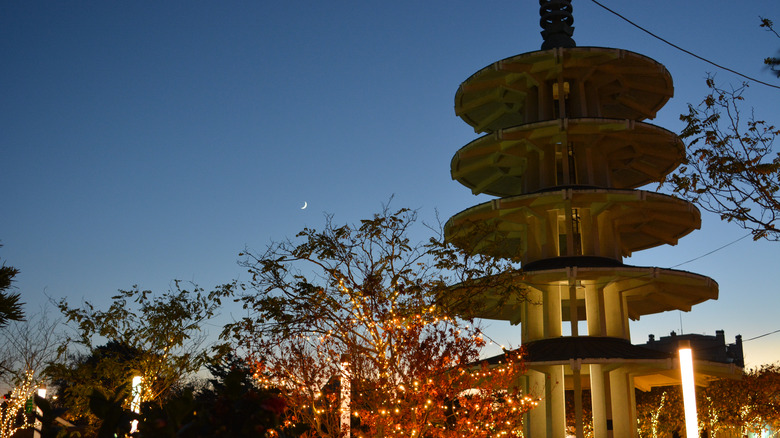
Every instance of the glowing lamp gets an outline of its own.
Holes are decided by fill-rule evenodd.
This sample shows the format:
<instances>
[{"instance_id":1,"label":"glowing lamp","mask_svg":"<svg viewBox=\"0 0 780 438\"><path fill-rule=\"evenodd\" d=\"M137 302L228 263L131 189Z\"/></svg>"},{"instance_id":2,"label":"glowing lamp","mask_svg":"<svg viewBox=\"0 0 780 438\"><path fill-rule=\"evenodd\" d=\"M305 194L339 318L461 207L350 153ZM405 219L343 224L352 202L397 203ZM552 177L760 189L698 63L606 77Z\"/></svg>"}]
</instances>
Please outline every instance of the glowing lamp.
<instances>
[{"instance_id":1,"label":"glowing lamp","mask_svg":"<svg viewBox=\"0 0 780 438\"><path fill-rule=\"evenodd\" d=\"M340 424L342 432L344 432L346 438L350 438L351 426L350 412L351 394L351 377L349 359L348 355L344 354L341 358L341 377L340 381L341 391L341 409Z\"/></svg>"},{"instance_id":2,"label":"glowing lamp","mask_svg":"<svg viewBox=\"0 0 780 438\"><path fill-rule=\"evenodd\" d=\"M136 413L140 413L141 395L141 384L144 379L140 376L134 376L132 380L132 398L130 407L132 411ZM137 431L138 420L133 420L131 423L131 433Z\"/></svg>"},{"instance_id":3,"label":"glowing lamp","mask_svg":"<svg viewBox=\"0 0 780 438\"><path fill-rule=\"evenodd\" d=\"M42 416L42 411L40 407L36 405L36 417L34 422L33 433L33 438L40 438L41 435L40 432L42 428L42 424L40 420L40 416ZM37 390L37 395L42 398L45 398L47 390L45 385L41 385Z\"/></svg>"},{"instance_id":4,"label":"glowing lamp","mask_svg":"<svg viewBox=\"0 0 780 438\"><path fill-rule=\"evenodd\" d=\"M694 374L692 352L689 341L681 341L679 345L679 353L684 405L686 432L687 438L698 438L698 427L696 406L695 391Z\"/></svg>"}]
</instances>

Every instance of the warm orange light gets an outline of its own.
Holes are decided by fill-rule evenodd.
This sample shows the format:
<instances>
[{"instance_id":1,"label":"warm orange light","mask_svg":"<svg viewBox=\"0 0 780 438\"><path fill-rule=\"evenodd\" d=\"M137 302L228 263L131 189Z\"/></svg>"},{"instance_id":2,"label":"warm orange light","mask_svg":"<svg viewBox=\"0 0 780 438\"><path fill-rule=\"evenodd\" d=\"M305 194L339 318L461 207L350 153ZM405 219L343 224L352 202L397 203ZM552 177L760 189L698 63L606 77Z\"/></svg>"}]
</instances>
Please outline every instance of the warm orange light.
<instances>
[{"instance_id":1,"label":"warm orange light","mask_svg":"<svg viewBox=\"0 0 780 438\"><path fill-rule=\"evenodd\" d=\"M340 408L341 411L340 426L346 438L350 438L351 426L350 410L351 396L351 377L349 359L348 355L343 355L341 359L341 404Z\"/></svg>"},{"instance_id":2,"label":"warm orange light","mask_svg":"<svg viewBox=\"0 0 780 438\"><path fill-rule=\"evenodd\" d=\"M131 411L136 413L140 413L141 395L141 386L143 379L141 376L134 376L132 380L131 386L132 390ZM138 428L138 420L132 420L131 425L131 433L137 432Z\"/></svg>"},{"instance_id":3,"label":"warm orange light","mask_svg":"<svg viewBox=\"0 0 780 438\"><path fill-rule=\"evenodd\" d=\"M683 341L680 345L679 351L681 375L682 381L686 429L686 436L689 438L699 438L698 429L696 405L694 375L692 353L689 341Z\"/></svg>"}]
</instances>

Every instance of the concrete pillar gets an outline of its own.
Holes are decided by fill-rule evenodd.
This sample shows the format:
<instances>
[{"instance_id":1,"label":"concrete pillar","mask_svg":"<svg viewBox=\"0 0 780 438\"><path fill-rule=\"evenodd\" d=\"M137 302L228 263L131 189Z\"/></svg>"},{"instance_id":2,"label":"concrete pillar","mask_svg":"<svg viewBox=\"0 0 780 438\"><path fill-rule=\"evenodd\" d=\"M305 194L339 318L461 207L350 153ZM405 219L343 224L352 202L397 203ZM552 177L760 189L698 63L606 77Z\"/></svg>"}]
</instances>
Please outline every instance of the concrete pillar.
<instances>
[{"instance_id":1,"label":"concrete pillar","mask_svg":"<svg viewBox=\"0 0 780 438\"><path fill-rule=\"evenodd\" d=\"M582 363L580 359L576 360L572 359L570 362L570 366L572 370L572 374L574 394L574 404L575 428L576 438L584 438L583 422L582 383L581 379L582 377L581 373Z\"/></svg>"},{"instance_id":2,"label":"concrete pillar","mask_svg":"<svg viewBox=\"0 0 780 438\"><path fill-rule=\"evenodd\" d=\"M556 285L548 286L545 292L545 314L546 338L560 337L562 334L562 318L561 295L560 286Z\"/></svg>"},{"instance_id":3,"label":"concrete pillar","mask_svg":"<svg viewBox=\"0 0 780 438\"><path fill-rule=\"evenodd\" d=\"M546 378L545 374L538 371L529 369L526 374L526 393L534 397L540 398L537 406L526 414L526 430L528 438L552 438L547 433L547 407L549 402L546 392Z\"/></svg>"},{"instance_id":4,"label":"concrete pillar","mask_svg":"<svg viewBox=\"0 0 780 438\"><path fill-rule=\"evenodd\" d=\"M563 365L550 366L549 377L547 381L547 393L549 398L548 407L548 413L550 420L550 433L549 437L553 438L566 436L565 390L564 371Z\"/></svg>"},{"instance_id":5,"label":"concrete pillar","mask_svg":"<svg viewBox=\"0 0 780 438\"><path fill-rule=\"evenodd\" d=\"M608 395L603 368L601 364L592 364L589 366L593 421L594 435L595 438L608 438L607 423L607 411Z\"/></svg>"},{"instance_id":6,"label":"concrete pillar","mask_svg":"<svg viewBox=\"0 0 780 438\"><path fill-rule=\"evenodd\" d=\"M562 365L546 367L545 372L529 369L526 375L526 392L532 396L542 398L536 407L526 414L526 438L562 438L566 436L565 400L564 369Z\"/></svg>"},{"instance_id":7,"label":"concrete pillar","mask_svg":"<svg viewBox=\"0 0 780 438\"><path fill-rule=\"evenodd\" d=\"M606 320L606 336L616 337L628 339L627 333L625 327L627 322L627 318L624 313L623 300L622 295L616 286L609 285L604 288L603 292L605 311L604 315Z\"/></svg>"},{"instance_id":8,"label":"concrete pillar","mask_svg":"<svg viewBox=\"0 0 780 438\"><path fill-rule=\"evenodd\" d=\"M623 438L633 438L637 436L636 415L631 403L633 399L631 393L634 389L631 379L627 373L622 367L611 371L609 375L610 393L612 414L613 436Z\"/></svg>"},{"instance_id":9,"label":"concrete pillar","mask_svg":"<svg viewBox=\"0 0 780 438\"><path fill-rule=\"evenodd\" d=\"M596 285L585 284L586 315L588 332L588 336L605 336L606 332L606 327L604 319L604 305L601 292Z\"/></svg>"},{"instance_id":10,"label":"concrete pillar","mask_svg":"<svg viewBox=\"0 0 780 438\"><path fill-rule=\"evenodd\" d=\"M521 332L521 342L525 343L544 338L545 318L545 308L547 306L544 293L538 289L534 288L529 288L527 292L528 299L521 304L523 309Z\"/></svg>"}]
</instances>

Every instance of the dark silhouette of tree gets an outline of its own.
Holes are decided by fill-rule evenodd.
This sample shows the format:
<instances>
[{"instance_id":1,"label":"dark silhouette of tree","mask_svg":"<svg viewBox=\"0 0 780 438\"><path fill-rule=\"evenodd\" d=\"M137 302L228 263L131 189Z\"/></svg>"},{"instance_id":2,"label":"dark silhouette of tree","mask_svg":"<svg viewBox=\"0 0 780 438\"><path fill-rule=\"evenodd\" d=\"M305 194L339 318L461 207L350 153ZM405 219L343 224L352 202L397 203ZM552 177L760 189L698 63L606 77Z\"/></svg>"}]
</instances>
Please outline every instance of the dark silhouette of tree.
<instances>
[{"instance_id":1,"label":"dark silhouette of tree","mask_svg":"<svg viewBox=\"0 0 780 438\"><path fill-rule=\"evenodd\" d=\"M764 64L780 78L780 57L768 57L764 59ZM761 22L760 27L765 28L769 32L773 33L776 37L780 38L780 34L774 30L773 23L771 20L763 17L760 17Z\"/></svg>"},{"instance_id":2,"label":"dark silhouette of tree","mask_svg":"<svg viewBox=\"0 0 780 438\"><path fill-rule=\"evenodd\" d=\"M100 393L104 398L125 397L128 385L133 376L137 362L142 355L139 350L121 342L113 340L105 344L94 348L90 354L72 354L64 361L53 362L47 370L57 398L52 404L56 408L65 408L63 415L67 420L85 427L89 430L94 430L99 424L90 407L90 399L95 392Z\"/></svg>"},{"instance_id":3,"label":"dark silhouette of tree","mask_svg":"<svg viewBox=\"0 0 780 438\"><path fill-rule=\"evenodd\" d=\"M23 304L20 300L20 294L9 292L13 287L14 277L19 274L19 269L6 265L4 260L0 266L0 327L6 326L11 321L19 321L24 319L24 314L22 308Z\"/></svg>"},{"instance_id":4,"label":"dark silhouette of tree","mask_svg":"<svg viewBox=\"0 0 780 438\"><path fill-rule=\"evenodd\" d=\"M136 287L113 296L111 305L105 310L100 310L87 301L80 306L72 306L64 299L59 302L58 306L73 330L61 348L63 355L69 348L70 362L52 364L49 374L62 385L64 393L70 397L68 404L70 415L95 423L95 417L90 413L89 400L95 390L104 398L113 399L129 384L133 376L142 376L141 400L160 405L206 364L220 356L223 352L212 350L205 345L204 323L216 315L221 305L221 297L229 293L230 284L208 293L196 286L187 290L177 281L173 289L158 296L149 291L141 291ZM105 345L96 344L106 339L111 340Z\"/></svg>"},{"instance_id":5,"label":"dark silhouette of tree","mask_svg":"<svg viewBox=\"0 0 780 438\"><path fill-rule=\"evenodd\" d=\"M114 396L106 396L96 391L90 398L90 409L101 421L99 429L95 433L98 437L131 436L137 438L249 438L269 436L280 438L299 436L292 427L283 432L280 427L282 415L286 409L286 404L277 391L259 386L245 360L228 355L222 359L206 366L213 374L205 388L186 387L172 394L161 403L142 403L139 415L128 411L125 401L128 395L125 387ZM129 435L131 420L138 420L137 431Z\"/></svg>"}]
</instances>

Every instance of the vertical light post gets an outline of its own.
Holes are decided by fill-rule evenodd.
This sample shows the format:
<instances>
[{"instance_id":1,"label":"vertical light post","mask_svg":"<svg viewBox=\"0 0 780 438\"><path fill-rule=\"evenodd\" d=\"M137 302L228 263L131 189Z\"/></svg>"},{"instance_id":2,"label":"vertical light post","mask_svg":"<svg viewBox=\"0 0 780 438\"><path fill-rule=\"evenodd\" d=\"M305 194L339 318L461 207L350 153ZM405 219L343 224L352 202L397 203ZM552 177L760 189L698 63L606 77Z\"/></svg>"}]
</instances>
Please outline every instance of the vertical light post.
<instances>
[{"instance_id":1,"label":"vertical light post","mask_svg":"<svg viewBox=\"0 0 780 438\"><path fill-rule=\"evenodd\" d=\"M686 433L687 438L698 438L698 428L695 392L694 374L692 352L690 342L686 340L679 343L679 353L685 415Z\"/></svg>"},{"instance_id":2,"label":"vertical light post","mask_svg":"<svg viewBox=\"0 0 780 438\"><path fill-rule=\"evenodd\" d=\"M340 426L345 438L350 438L351 430L351 412L350 408L351 398L351 377L349 355L343 354L341 357L341 374L340 385L341 393Z\"/></svg>"},{"instance_id":3,"label":"vertical light post","mask_svg":"<svg viewBox=\"0 0 780 438\"><path fill-rule=\"evenodd\" d=\"M141 376L134 376L132 380L132 398L130 407L132 412L140 413L141 395L141 386L143 379ZM131 423L131 433L138 431L138 420L133 420Z\"/></svg>"},{"instance_id":4,"label":"vertical light post","mask_svg":"<svg viewBox=\"0 0 780 438\"><path fill-rule=\"evenodd\" d=\"M41 435L42 423L39 418L42 416L42 411L40 407L39 407L36 402L35 407L36 419L35 419L33 431L33 438L39 438ZM45 385L41 385L37 390L37 395L41 398L45 398L47 390Z\"/></svg>"}]
</instances>

